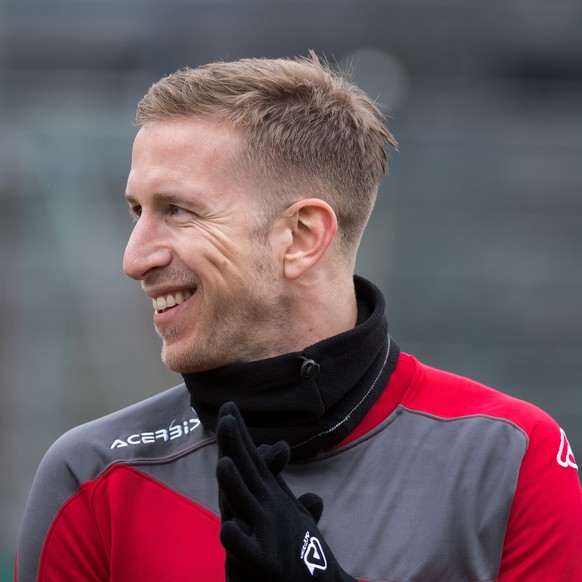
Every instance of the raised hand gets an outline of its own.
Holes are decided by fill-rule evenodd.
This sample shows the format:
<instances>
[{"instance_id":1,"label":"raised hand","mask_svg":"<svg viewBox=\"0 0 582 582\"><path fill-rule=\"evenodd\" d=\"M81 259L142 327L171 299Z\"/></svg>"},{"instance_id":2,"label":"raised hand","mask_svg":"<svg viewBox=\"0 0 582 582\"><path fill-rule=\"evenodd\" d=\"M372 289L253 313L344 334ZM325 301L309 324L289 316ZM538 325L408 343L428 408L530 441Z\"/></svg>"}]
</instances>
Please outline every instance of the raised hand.
<instances>
[{"instance_id":1,"label":"raised hand","mask_svg":"<svg viewBox=\"0 0 582 582\"><path fill-rule=\"evenodd\" d=\"M217 470L222 521L220 539L227 553L226 574L228 582L289 582L316 581L352 582L356 581L341 568L317 528L317 523L324 507L318 495L308 493L297 499L280 475L289 460L289 447L283 442L256 448L234 403L225 403L219 412L217 428L219 455Z\"/></svg>"}]
</instances>

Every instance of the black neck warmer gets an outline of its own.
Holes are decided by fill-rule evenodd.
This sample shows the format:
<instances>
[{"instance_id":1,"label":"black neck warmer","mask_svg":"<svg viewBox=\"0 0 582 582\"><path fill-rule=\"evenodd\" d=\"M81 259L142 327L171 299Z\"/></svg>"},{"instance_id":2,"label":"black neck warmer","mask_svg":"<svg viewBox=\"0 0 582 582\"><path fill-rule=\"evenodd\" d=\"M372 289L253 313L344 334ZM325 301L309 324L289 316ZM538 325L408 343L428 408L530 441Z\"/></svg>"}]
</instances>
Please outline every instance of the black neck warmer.
<instances>
[{"instance_id":1,"label":"black neck warmer","mask_svg":"<svg viewBox=\"0 0 582 582\"><path fill-rule=\"evenodd\" d=\"M389 336L384 310L385 306L381 292L367 280L357 276L354 278L358 307L358 322L353 329L323 340L300 351L259 361L230 365L210 371L183 374L184 380L191 396L191 404L207 430L214 431L219 407L227 401L235 401L256 444L271 443L285 439L291 447L292 459L305 459L330 448L341 441L359 424L385 387L398 358L399 349Z\"/></svg>"}]
</instances>

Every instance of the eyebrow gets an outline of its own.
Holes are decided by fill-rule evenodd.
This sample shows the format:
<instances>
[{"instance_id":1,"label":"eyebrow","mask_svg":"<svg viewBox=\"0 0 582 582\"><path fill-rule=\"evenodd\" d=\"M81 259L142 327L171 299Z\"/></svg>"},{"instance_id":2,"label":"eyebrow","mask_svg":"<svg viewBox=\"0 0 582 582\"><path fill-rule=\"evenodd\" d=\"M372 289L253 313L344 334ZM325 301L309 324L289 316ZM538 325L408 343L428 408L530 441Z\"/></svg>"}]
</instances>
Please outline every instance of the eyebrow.
<instances>
[{"instance_id":1,"label":"eyebrow","mask_svg":"<svg viewBox=\"0 0 582 582\"><path fill-rule=\"evenodd\" d=\"M157 203L180 204L192 204L192 202L183 197L171 192L155 192L153 195L153 201ZM139 204L138 200L132 196L126 191L124 195L126 200L129 204Z\"/></svg>"}]
</instances>

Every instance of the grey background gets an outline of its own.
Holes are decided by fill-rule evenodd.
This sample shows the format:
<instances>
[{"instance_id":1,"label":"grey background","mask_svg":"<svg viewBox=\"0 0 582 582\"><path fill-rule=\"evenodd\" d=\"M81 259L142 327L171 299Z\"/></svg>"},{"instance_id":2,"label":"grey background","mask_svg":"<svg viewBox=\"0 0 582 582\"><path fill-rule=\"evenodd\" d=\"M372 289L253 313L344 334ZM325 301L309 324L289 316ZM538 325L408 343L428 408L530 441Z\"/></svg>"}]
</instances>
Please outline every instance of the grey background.
<instances>
[{"instance_id":1,"label":"grey background","mask_svg":"<svg viewBox=\"0 0 582 582\"><path fill-rule=\"evenodd\" d=\"M582 3L572 0L495 2L322 0L314 1L140 0L0 0L0 299L2 308L0 371L0 579L8 580L21 514L37 464L50 443L68 428L138 400L180 381L159 363L159 346L151 324L151 306L135 282L123 278L120 261L131 226L122 194L129 166L135 105L152 82L182 66L245 56L294 56L312 49L354 69L354 79L384 106L400 144L361 248L358 271L376 282L386 294L391 331L402 349L435 366L467 375L546 408L567 431L575 452L582 456L582 397L580 390L582 342Z\"/></svg>"}]
</instances>

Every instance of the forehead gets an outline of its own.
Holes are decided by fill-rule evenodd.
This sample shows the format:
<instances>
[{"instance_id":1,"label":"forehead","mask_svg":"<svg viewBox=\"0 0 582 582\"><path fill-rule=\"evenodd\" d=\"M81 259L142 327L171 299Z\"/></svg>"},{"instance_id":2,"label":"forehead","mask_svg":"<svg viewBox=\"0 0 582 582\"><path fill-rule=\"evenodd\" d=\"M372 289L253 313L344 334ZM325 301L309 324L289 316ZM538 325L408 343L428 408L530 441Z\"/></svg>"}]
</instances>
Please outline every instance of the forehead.
<instances>
[{"instance_id":1,"label":"forehead","mask_svg":"<svg viewBox=\"0 0 582 582\"><path fill-rule=\"evenodd\" d=\"M128 177L126 195L127 199L137 199L157 193L170 193L197 199L208 204L244 197L248 198L246 191L241 185L234 171L235 166L232 162L236 153L240 151L243 143L243 137L239 131L220 123L194 119L179 119L153 122L141 128L135 139L133 148L131 170Z\"/></svg>"},{"instance_id":2,"label":"forehead","mask_svg":"<svg viewBox=\"0 0 582 582\"><path fill-rule=\"evenodd\" d=\"M132 156L132 164L162 164L174 170L184 169L194 163L202 162L212 168L223 166L241 149L244 140L241 133L236 129L214 121L184 118L185 119L165 120L150 123L140 129L135 139Z\"/></svg>"}]
</instances>

